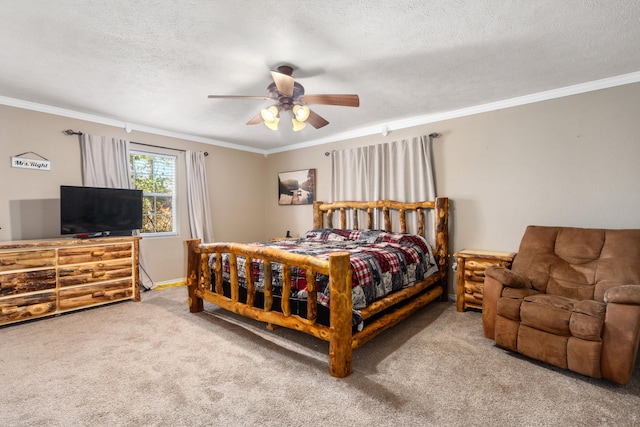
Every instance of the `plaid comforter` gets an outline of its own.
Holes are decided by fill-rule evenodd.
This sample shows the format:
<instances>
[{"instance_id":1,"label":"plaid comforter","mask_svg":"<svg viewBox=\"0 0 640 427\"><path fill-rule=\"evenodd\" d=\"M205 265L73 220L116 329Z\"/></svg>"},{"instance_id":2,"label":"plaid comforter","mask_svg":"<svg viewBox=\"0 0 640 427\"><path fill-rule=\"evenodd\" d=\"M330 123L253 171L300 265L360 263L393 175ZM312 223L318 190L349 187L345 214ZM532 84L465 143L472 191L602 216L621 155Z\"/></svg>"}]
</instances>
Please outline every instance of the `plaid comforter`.
<instances>
[{"instance_id":1,"label":"plaid comforter","mask_svg":"<svg viewBox=\"0 0 640 427\"><path fill-rule=\"evenodd\" d=\"M372 302L394 291L410 286L438 271L437 265L430 246L425 239L418 235L395 233L376 230L347 230L322 228L310 230L299 239L254 244L281 249L300 254L327 259L331 252L349 252L352 271L352 294L353 310L363 309ZM291 274L291 296L297 298L306 298L306 270L293 267ZM316 277L318 293L318 302L326 307L330 305L328 277L319 273ZM272 263L273 292L276 296L282 292L282 264ZM259 291L264 290L263 277L263 263L255 259L252 264L255 288ZM240 286L246 287L246 259L237 257ZM223 254L223 279L229 281L228 254ZM215 262L215 254L208 260L212 269Z\"/></svg>"}]
</instances>

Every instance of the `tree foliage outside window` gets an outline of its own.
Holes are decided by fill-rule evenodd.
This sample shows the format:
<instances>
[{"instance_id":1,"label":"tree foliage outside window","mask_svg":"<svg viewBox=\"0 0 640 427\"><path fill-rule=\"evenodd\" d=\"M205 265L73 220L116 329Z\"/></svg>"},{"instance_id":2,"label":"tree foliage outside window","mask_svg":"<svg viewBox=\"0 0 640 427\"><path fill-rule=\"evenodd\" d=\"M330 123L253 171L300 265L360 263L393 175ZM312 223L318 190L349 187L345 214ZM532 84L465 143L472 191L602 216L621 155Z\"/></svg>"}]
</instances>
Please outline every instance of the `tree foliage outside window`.
<instances>
[{"instance_id":1,"label":"tree foliage outside window","mask_svg":"<svg viewBox=\"0 0 640 427\"><path fill-rule=\"evenodd\" d=\"M151 153L131 151L130 156L132 186L143 191L143 217L141 234L175 234L176 230L175 199L175 167L176 157Z\"/></svg>"}]
</instances>

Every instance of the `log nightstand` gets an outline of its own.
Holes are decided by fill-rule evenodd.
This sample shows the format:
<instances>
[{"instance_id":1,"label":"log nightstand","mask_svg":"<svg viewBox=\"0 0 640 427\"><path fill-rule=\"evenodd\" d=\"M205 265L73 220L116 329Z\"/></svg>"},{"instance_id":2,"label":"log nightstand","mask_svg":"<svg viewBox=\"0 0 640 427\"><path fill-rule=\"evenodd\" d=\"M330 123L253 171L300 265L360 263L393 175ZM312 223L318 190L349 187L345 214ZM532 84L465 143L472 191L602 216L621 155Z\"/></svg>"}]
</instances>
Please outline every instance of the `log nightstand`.
<instances>
[{"instance_id":1,"label":"log nightstand","mask_svg":"<svg viewBox=\"0 0 640 427\"><path fill-rule=\"evenodd\" d=\"M456 304L458 312L462 312L467 308L482 309L483 290L484 280L484 273L487 268L494 265L498 265L510 268L516 253L510 252L489 251L481 250L471 250L465 249L454 254L457 260L456 289Z\"/></svg>"}]
</instances>

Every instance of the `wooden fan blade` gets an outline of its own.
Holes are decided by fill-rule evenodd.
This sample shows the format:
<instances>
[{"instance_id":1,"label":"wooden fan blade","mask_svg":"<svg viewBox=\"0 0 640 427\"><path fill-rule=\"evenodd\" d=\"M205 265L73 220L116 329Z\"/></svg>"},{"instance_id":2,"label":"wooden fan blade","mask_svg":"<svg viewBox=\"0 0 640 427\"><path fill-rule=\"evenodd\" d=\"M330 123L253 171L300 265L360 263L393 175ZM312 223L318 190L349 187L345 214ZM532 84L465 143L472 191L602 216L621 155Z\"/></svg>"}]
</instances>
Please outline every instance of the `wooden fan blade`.
<instances>
[{"instance_id":1,"label":"wooden fan blade","mask_svg":"<svg viewBox=\"0 0 640 427\"><path fill-rule=\"evenodd\" d=\"M246 123L248 125L253 125L258 124L262 122L262 117L260 113L258 114Z\"/></svg>"},{"instance_id":2,"label":"wooden fan blade","mask_svg":"<svg viewBox=\"0 0 640 427\"><path fill-rule=\"evenodd\" d=\"M324 94L322 95L304 95L301 99L303 103L310 104L335 105L340 106L359 107L359 99L358 95L352 94Z\"/></svg>"},{"instance_id":3,"label":"wooden fan blade","mask_svg":"<svg viewBox=\"0 0 640 427\"><path fill-rule=\"evenodd\" d=\"M323 127L329 124L329 122L325 119L316 113L310 110L309 115L309 116L306 121L307 123L311 124L314 128L318 129Z\"/></svg>"},{"instance_id":4,"label":"wooden fan blade","mask_svg":"<svg viewBox=\"0 0 640 427\"><path fill-rule=\"evenodd\" d=\"M221 98L230 99L243 99L262 100L272 100L275 98L264 96L242 96L222 95L209 95L208 98L214 98L223 99Z\"/></svg>"},{"instance_id":5,"label":"wooden fan blade","mask_svg":"<svg viewBox=\"0 0 640 427\"><path fill-rule=\"evenodd\" d=\"M283 95L289 97L293 95L293 91L295 79L292 76L275 71L271 71L272 76L275 83L278 91Z\"/></svg>"}]
</instances>

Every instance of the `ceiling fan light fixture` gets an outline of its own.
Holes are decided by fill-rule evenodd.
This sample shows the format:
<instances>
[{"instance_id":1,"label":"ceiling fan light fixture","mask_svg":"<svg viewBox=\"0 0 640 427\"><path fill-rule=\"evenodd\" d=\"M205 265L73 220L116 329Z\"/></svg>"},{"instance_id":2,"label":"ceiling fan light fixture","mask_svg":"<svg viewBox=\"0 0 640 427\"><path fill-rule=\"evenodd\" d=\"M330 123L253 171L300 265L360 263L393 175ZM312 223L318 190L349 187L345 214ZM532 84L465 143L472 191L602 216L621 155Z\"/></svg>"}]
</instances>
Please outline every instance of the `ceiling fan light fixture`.
<instances>
[{"instance_id":1,"label":"ceiling fan light fixture","mask_svg":"<svg viewBox=\"0 0 640 427\"><path fill-rule=\"evenodd\" d=\"M297 132L305 128L306 127L306 123L304 121L300 121L295 118L292 119L293 126L293 130Z\"/></svg>"},{"instance_id":2,"label":"ceiling fan light fixture","mask_svg":"<svg viewBox=\"0 0 640 427\"><path fill-rule=\"evenodd\" d=\"M310 114L310 110L308 106L304 105L295 105L292 110L296 120L300 122L305 122L308 118Z\"/></svg>"},{"instance_id":3,"label":"ceiling fan light fixture","mask_svg":"<svg viewBox=\"0 0 640 427\"><path fill-rule=\"evenodd\" d=\"M209 95L210 98L250 99L271 101L273 105L264 109L248 121L246 125L256 125L262 121L266 126L273 130L277 130L281 111L291 112L293 116L293 127L294 131L302 130L308 122L314 129L319 129L329 124L328 121L315 112L310 110L308 105L329 105L355 107L360 106L358 94L326 94L306 95L304 87L293 78L293 67L284 65L279 67L277 71L271 71L272 82L267 87L267 96L215 95Z\"/></svg>"}]
</instances>

